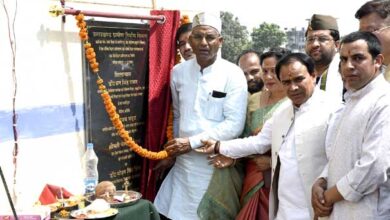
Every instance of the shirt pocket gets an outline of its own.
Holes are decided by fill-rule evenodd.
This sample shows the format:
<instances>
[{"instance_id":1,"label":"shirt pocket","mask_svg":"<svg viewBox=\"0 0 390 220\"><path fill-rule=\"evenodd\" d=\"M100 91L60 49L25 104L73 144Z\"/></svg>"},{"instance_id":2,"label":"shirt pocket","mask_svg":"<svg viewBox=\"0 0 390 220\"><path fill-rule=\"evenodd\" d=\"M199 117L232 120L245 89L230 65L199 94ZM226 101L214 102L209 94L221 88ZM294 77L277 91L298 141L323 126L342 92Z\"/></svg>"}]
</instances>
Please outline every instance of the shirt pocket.
<instances>
[{"instance_id":1,"label":"shirt pocket","mask_svg":"<svg viewBox=\"0 0 390 220\"><path fill-rule=\"evenodd\" d=\"M205 115L207 119L215 121L221 121L224 119L223 112L223 108L225 100L226 97L213 97L212 94L209 94L205 110Z\"/></svg>"}]
</instances>

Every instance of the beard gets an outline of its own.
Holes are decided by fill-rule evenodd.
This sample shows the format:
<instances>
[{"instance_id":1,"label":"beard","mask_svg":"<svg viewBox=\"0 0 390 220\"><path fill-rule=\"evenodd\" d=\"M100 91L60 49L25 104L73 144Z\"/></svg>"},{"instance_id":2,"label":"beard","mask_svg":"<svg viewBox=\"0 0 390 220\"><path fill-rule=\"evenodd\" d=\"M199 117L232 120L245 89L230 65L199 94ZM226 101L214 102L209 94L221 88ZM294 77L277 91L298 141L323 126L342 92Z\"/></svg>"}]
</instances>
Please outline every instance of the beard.
<instances>
[{"instance_id":1,"label":"beard","mask_svg":"<svg viewBox=\"0 0 390 220\"><path fill-rule=\"evenodd\" d=\"M323 52L319 57L315 58L312 57L314 61L316 66L325 66L329 65L332 61L335 54L336 53L328 52Z\"/></svg>"},{"instance_id":2,"label":"beard","mask_svg":"<svg viewBox=\"0 0 390 220\"><path fill-rule=\"evenodd\" d=\"M252 81L248 83L248 92L251 94L261 91L264 85L264 84L261 80L260 82L258 81Z\"/></svg>"}]
</instances>

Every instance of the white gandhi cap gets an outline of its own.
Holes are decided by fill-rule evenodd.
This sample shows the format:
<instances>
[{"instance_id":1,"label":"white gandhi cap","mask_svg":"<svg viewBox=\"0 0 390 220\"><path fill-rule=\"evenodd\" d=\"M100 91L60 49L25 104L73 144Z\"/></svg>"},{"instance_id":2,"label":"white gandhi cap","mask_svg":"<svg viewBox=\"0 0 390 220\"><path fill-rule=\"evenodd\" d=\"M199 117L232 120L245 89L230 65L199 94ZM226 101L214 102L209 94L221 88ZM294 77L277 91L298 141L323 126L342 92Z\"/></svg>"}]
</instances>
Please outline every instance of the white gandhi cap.
<instances>
[{"instance_id":1,"label":"white gandhi cap","mask_svg":"<svg viewBox=\"0 0 390 220\"><path fill-rule=\"evenodd\" d=\"M210 26L217 30L219 34L220 33L221 33L222 24L219 16L219 12L218 14L214 13L201 12L201 13L195 15L193 19L192 29L193 28L197 27L195 26L205 25Z\"/></svg>"}]
</instances>

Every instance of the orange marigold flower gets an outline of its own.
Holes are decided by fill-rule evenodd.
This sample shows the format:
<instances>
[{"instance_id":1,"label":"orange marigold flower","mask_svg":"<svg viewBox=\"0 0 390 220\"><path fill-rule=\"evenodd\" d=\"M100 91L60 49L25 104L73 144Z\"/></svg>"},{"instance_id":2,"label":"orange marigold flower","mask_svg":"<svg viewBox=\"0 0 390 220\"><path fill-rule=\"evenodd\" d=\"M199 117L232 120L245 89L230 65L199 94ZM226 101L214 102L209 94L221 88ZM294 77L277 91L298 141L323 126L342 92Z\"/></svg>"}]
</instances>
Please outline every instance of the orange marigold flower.
<instances>
[{"instance_id":1,"label":"orange marigold flower","mask_svg":"<svg viewBox=\"0 0 390 220\"><path fill-rule=\"evenodd\" d=\"M108 114L110 118L115 116L116 112L117 111L107 111Z\"/></svg>"},{"instance_id":2,"label":"orange marigold flower","mask_svg":"<svg viewBox=\"0 0 390 220\"><path fill-rule=\"evenodd\" d=\"M85 41L86 40L88 40L88 34L85 32L80 32L79 35L81 39Z\"/></svg>"},{"instance_id":3,"label":"orange marigold flower","mask_svg":"<svg viewBox=\"0 0 390 220\"><path fill-rule=\"evenodd\" d=\"M108 114L110 118L115 116L116 112L109 112Z\"/></svg>"},{"instance_id":4,"label":"orange marigold flower","mask_svg":"<svg viewBox=\"0 0 390 220\"><path fill-rule=\"evenodd\" d=\"M129 133L125 130L123 129L119 131L118 132L118 133L121 137L126 135Z\"/></svg>"},{"instance_id":5,"label":"orange marigold flower","mask_svg":"<svg viewBox=\"0 0 390 220\"><path fill-rule=\"evenodd\" d=\"M190 19L188 15L183 15L181 19L180 20L181 25L188 23L190 23Z\"/></svg>"},{"instance_id":6,"label":"orange marigold flower","mask_svg":"<svg viewBox=\"0 0 390 220\"><path fill-rule=\"evenodd\" d=\"M134 147L133 143L131 146L133 151L134 151L139 154L141 154L141 149L139 148Z\"/></svg>"},{"instance_id":7,"label":"orange marigold flower","mask_svg":"<svg viewBox=\"0 0 390 220\"><path fill-rule=\"evenodd\" d=\"M146 155L148 152L146 149L142 148L140 150L141 154Z\"/></svg>"},{"instance_id":8,"label":"orange marigold flower","mask_svg":"<svg viewBox=\"0 0 390 220\"><path fill-rule=\"evenodd\" d=\"M85 49L91 48L92 44L91 46L91 43L85 43L84 46Z\"/></svg>"},{"instance_id":9,"label":"orange marigold flower","mask_svg":"<svg viewBox=\"0 0 390 220\"><path fill-rule=\"evenodd\" d=\"M158 157L156 153L152 152L151 151L149 155L147 155L151 158L149 159L156 160L157 160Z\"/></svg>"},{"instance_id":10,"label":"orange marigold flower","mask_svg":"<svg viewBox=\"0 0 390 220\"><path fill-rule=\"evenodd\" d=\"M114 105L109 106L111 107L106 107L107 114L108 112L110 116L110 117L114 117L116 113L116 109Z\"/></svg>"},{"instance_id":11,"label":"orange marigold flower","mask_svg":"<svg viewBox=\"0 0 390 220\"><path fill-rule=\"evenodd\" d=\"M118 129L119 130L124 128L124 126L122 122L120 120L119 122L114 124L114 127Z\"/></svg>"},{"instance_id":12,"label":"orange marigold flower","mask_svg":"<svg viewBox=\"0 0 390 220\"><path fill-rule=\"evenodd\" d=\"M86 49L85 53L88 54L90 54L94 52L94 48L90 47L91 48Z\"/></svg>"},{"instance_id":13,"label":"orange marigold flower","mask_svg":"<svg viewBox=\"0 0 390 220\"><path fill-rule=\"evenodd\" d=\"M84 20L84 14L80 13L77 15L76 15L75 19L76 17L76 20L80 21Z\"/></svg>"},{"instance_id":14,"label":"orange marigold flower","mask_svg":"<svg viewBox=\"0 0 390 220\"><path fill-rule=\"evenodd\" d=\"M86 22L82 20L83 21L78 21L77 24L78 27L81 28L85 28L86 26Z\"/></svg>"},{"instance_id":15,"label":"orange marigold flower","mask_svg":"<svg viewBox=\"0 0 390 220\"><path fill-rule=\"evenodd\" d=\"M114 122L115 120L119 120L120 118L119 114L115 114L114 117L111 117L111 121Z\"/></svg>"},{"instance_id":16,"label":"orange marigold flower","mask_svg":"<svg viewBox=\"0 0 390 220\"><path fill-rule=\"evenodd\" d=\"M98 85L103 84L103 79L101 79L100 76L96 82Z\"/></svg>"},{"instance_id":17,"label":"orange marigold flower","mask_svg":"<svg viewBox=\"0 0 390 220\"><path fill-rule=\"evenodd\" d=\"M80 33L84 32L87 33L87 28L81 28L79 32Z\"/></svg>"},{"instance_id":18,"label":"orange marigold flower","mask_svg":"<svg viewBox=\"0 0 390 220\"><path fill-rule=\"evenodd\" d=\"M96 53L94 52L91 53L86 55L86 56L88 60L93 59L96 57Z\"/></svg>"},{"instance_id":19,"label":"orange marigold flower","mask_svg":"<svg viewBox=\"0 0 390 220\"><path fill-rule=\"evenodd\" d=\"M86 35L87 37L87 32L79 32L79 36L83 39Z\"/></svg>"},{"instance_id":20,"label":"orange marigold flower","mask_svg":"<svg viewBox=\"0 0 390 220\"><path fill-rule=\"evenodd\" d=\"M116 109L115 105L111 102L111 98L109 97L110 98L106 100L108 101L107 104L105 104L106 109L112 109L112 108Z\"/></svg>"},{"instance_id":21,"label":"orange marigold flower","mask_svg":"<svg viewBox=\"0 0 390 220\"><path fill-rule=\"evenodd\" d=\"M112 103L112 100L110 99L103 99L103 103L106 105L108 105Z\"/></svg>"},{"instance_id":22,"label":"orange marigold flower","mask_svg":"<svg viewBox=\"0 0 390 220\"><path fill-rule=\"evenodd\" d=\"M104 101L109 100L111 99L108 93L107 92L103 92L101 95L101 97L102 97Z\"/></svg>"},{"instance_id":23,"label":"orange marigold flower","mask_svg":"<svg viewBox=\"0 0 390 220\"><path fill-rule=\"evenodd\" d=\"M130 144L134 142L133 141L132 137L129 136L126 141L125 139L125 141L128 145L132 145Z\"/></svg>"},{"instance_id":24,"label":"orange marigold flower","mask_svg":"<svg viewBox=\"0 0 390 220\"><path fill-rule=\"evenodd\" d=\"M115 123L113 123L115 127L119 130L123 128L123 124L121 120L116 121Z\"/></svg>"},{"instance_id":25,"label":"orange marigold flower","mask_svg":"<svg viewBox=\"0 0 390 220\"><path fill-rule=\"evenodd\" d=\"M107 113L111 116L115 116L116 110L116 109L113 105L111 108L107 108Z\"/></svg>"},{"instance_id":26,"label":"orange marigold flower","mask_svg":"<svg viewBox=\"0 0 390 220\"><path fill-rule=\"evenodd\" d=\"M95 63L97 63L96 58L90 58L92 59L88 59L88 61L90 64Z\"/></svg>"},{"instance_id":27,"label":"orange marigold flower","mask_svg":"<svg viewBox=\"0 0 390 220\"><path fill-rule=\"evenodd\" d=\"M91 63L90 62L90 66L92 69L97 68L99 67L99 63L95 62Z\"/></svg>"},{"instance_id":28,"label":"orange marigold flower","mask_svg":"<svg viewBox=\"0 0 390 220\"><path fill-rule=\"evenodd\" d=\"M106 89L105 85L99 85L99 90L103 90L102 91L106 90Z\"/></svg>"}]
</instances>

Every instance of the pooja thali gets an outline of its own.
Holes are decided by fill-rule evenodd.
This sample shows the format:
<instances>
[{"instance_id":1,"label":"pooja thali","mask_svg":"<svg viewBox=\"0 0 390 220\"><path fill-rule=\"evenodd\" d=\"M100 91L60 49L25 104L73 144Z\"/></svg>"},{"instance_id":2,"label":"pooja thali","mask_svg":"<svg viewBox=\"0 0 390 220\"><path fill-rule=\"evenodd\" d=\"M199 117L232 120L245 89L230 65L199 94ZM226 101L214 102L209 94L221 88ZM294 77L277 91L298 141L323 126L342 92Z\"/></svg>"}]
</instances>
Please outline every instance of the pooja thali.
<instances>
[{"instance_id":1,"label":"pooja thali","mask_svg":"<svg viewBox=\"0 0 390 220\"><path fill-rule=\"evenodd\" d=\"M85 209L75 210L70 213L70 216L77 219L97 219L110 217L115 215L118 214L118 209L112 208L102 212L95 212L92 210Z\"/></svg>"},{"instance_id":2,"label":"pooja thali","mask_svg":"<svg viewBox=\"0 0 390 220\"><path fill-rule=\"evenodd\" d=\"M112 208L118 208L122 207L129 206L136 203L136 202L142 198L142 194L138 192L130 190L127 191L127 192L124 190L118 190L120 191L116 191L114 196L112 197L103 198L110 204L111 209ZM87 202L88 202L92 203L96 198L95 199L95 195L93 195L86 198Z\"/></svg>"},{"instance_id":3,"label":"pooja thali","mask_svg":"<svg viewBox=\"0 0 390 220\"><path fill-rule=\"evenodd\" d=\"M70 210L68 211L76 209L78 204L77 205L77 201L72 199L65 199L61 201L59 201L45 206L48 206L50 208L51 212L55 212L61 209Z\"/></svg>"}]
</instances>

